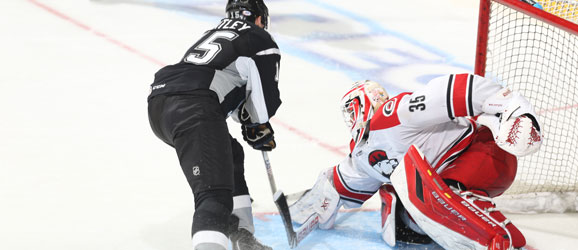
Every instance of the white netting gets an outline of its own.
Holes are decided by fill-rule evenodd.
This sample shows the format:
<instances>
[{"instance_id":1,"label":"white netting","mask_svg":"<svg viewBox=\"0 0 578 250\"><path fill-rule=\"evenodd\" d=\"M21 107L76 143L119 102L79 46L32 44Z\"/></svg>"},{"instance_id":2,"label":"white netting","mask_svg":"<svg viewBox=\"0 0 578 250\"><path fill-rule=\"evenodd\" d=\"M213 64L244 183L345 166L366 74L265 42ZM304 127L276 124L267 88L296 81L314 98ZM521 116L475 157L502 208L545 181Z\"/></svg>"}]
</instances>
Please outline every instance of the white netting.
<instances>
[{"instance_id":1,"label":"white netting","mask_svg":"<svg viewBox=\"0 0 578 250\"><path fill-rule=\"evenodd\" d=\"M578 191L578 41L578 37L557 27L541 21L499 3L491 2L486 67L486 76L494 79L521 93L531 101L537 112L542 125L543 145L539 152L519 159L518 173L515 182L506 194L511 195L544 192L565 193ZM541 1L544 9L576 23L578 19L577 1ZM578 207L576 195L569 198L575 201L569 203L575 206L571 211L575 211Z\"/></svg>"}]
</instances>

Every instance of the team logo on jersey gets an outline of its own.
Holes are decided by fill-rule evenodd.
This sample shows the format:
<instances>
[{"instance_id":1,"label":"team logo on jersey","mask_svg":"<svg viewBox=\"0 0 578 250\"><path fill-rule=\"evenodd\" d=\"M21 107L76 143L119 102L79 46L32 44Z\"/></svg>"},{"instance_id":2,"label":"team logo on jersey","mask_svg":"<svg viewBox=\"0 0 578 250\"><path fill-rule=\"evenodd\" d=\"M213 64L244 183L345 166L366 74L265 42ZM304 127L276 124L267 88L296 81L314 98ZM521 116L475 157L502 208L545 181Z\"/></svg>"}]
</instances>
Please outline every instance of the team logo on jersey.
<instances>
[{"instance_id":1,"label":"team logo on jersey","mask_svg":"<svg viewBox=\"0 0 578 250\"><path fill-rule=\"evenodd\" d=\"M395 109L396 101L397 101L396 98L394 98L390 100L383 105L383 112L384 116L388 117L393 114L393 113Z\"/></svg>"},{"instance_id":2,"label":"team logo on jersey","mask_svg":"<svg viewBox=\"0 0 578 250\"><path fill-rule=\"evenodd\" d=\"M385 177L389 178L393 171L398 165L399 163L397 159L389 159L385 151L381 150L375 150L370 153L368 157L368 161L371 166Z\"/></svg>"}]
</instances>

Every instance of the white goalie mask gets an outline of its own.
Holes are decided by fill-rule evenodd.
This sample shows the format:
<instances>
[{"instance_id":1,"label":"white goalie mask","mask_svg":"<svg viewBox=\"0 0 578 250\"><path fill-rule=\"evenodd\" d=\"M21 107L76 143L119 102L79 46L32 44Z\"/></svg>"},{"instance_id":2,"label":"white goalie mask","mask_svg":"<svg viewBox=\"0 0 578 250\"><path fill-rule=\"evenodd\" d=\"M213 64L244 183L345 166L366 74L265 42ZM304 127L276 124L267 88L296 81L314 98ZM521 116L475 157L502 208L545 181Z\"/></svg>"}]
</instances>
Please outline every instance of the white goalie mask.
<instances>
[{"instance_id":1,"label":"white goalie mask","mask_svg":"<svg viewBox=\"0 0 578 250\"><path fill-rule=\"evenodd\" d=\"M349 91L342 97L340 105L345 124L351 131L352 138L357 142L363 134L368 121L369 121L378 108L389 99L387 92L376 82L368 80L360 81L355 82Z\"/></svg>"}]
</instances>

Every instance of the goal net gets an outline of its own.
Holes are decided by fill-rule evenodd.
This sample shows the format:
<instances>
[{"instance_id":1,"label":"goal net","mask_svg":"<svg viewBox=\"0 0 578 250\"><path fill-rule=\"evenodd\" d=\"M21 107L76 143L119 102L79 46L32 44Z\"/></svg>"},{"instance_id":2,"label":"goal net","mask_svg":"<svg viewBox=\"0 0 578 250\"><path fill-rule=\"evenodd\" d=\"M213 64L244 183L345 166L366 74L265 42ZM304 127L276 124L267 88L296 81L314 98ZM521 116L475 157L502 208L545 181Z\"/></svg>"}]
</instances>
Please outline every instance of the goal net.
<instances>
[{"instance_id":1,"label":"goal net","mask_svg":"<svg viewBox=\"0 0 578 250\"><path fill-rule=\"evenodd\" d=\"M514 185L497 202L502 209L511 212L559 212L578 211L578 110L578 0L538 0L534 2L530 0L481 0L480 5L475 73L491 78L514 90L521 92L533 104L542 125L543 143L539 152L519 159L518 171ZM533 7L533 3L539 3L542 8Z\"/></svg>"}]
</instances>

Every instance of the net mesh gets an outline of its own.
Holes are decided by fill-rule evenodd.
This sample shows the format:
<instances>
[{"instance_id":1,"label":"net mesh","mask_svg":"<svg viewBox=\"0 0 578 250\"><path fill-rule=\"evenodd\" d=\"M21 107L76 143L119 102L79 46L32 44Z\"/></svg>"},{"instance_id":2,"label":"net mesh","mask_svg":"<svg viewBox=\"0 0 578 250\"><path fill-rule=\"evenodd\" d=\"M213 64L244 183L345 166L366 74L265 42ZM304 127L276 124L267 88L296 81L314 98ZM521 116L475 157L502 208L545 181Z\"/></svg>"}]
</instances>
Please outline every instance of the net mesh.
<instances>
[{"instance_id":1,"label":"net mesh","mask_svg":"<svg viewBox=\"0 0 578 250\"><path fill-rule=\"evenodd\" d=\"M536 1L543 7L543 10L550 13L565 19L578 24L578 1L566 0L540 0Z\"/></svg>"},{"instance_id":2,"label":"net mesh","mask_svg":"<svg viewBox=\"0 0 578 250\"><path fill-rule=\"evenodd\" d=\"M543 143L539 152L519 159L518 173L515 182L506 194L516 194L538 192L578 192L578 40L577 36L501 4L492 1L490 14L486 69L486 76L491 78L521 93L532 102L542 125ZM575 23L578 21L577 1L540 1L545 10Z\"/></svg>"}]
</instances>

